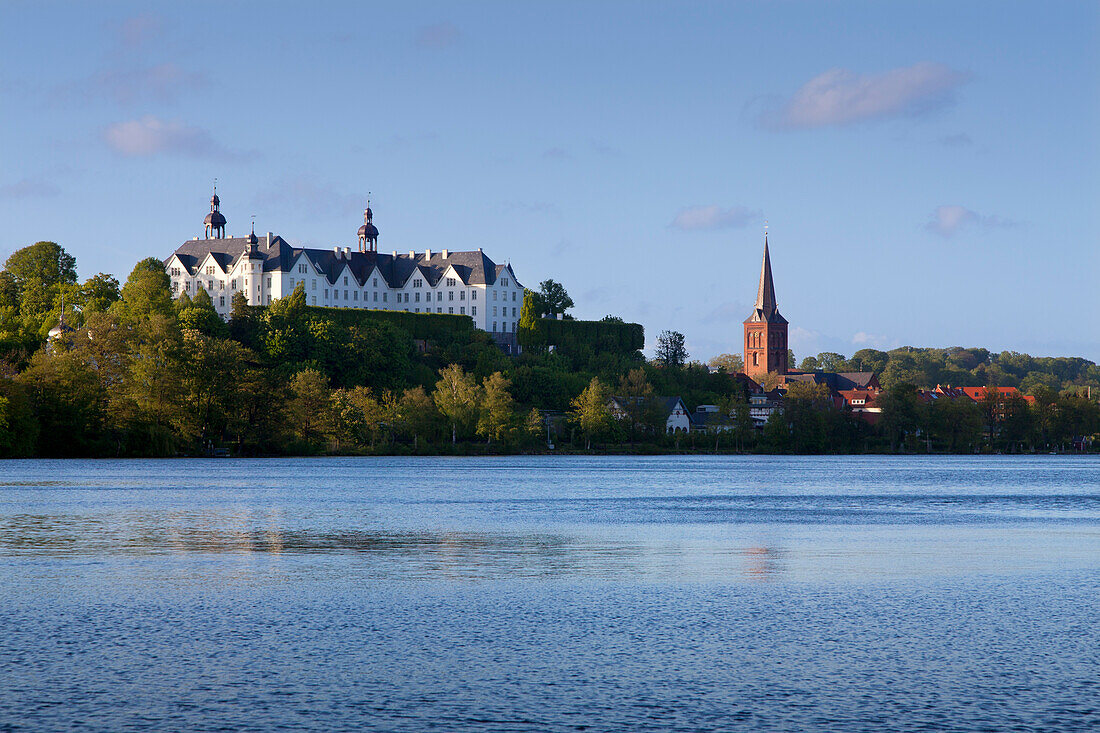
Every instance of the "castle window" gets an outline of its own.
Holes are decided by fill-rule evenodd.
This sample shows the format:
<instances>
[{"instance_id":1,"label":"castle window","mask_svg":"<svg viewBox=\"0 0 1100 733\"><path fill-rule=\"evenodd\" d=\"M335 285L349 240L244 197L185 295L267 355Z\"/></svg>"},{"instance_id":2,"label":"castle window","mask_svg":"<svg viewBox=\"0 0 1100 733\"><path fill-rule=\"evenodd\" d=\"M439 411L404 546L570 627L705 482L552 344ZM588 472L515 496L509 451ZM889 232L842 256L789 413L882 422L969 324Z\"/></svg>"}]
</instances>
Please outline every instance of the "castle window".
<instances>
[{"instance_id":1,"label":"castle window","mask_svg":"<svg viewBox=\"0 0 1100 733\"><path fill-rule=\"evenodd\" d=\"M512 293L512 301L516 301L517 297L517 294L514 290Z\"/></svg>"},{"instance_id":2,"label":"castle window","mask_svg":"<svg viewBox=\"0 0 1100 733\"><path fill-rule=\"evenodd\" d=\"M477 306L472 306L471 309L471 315L476 316L477 314Z\"/></svg>"},{"instance_id":3,"label":"castle window","mask_svg":"<svg viewBox=\"0 0 1100 733\"><path fill-rule=\"evenodd\" d=\"M466 291L460 291L459 295L459 299L461 300L465 300L466 296Z\"/></svg>"},{"instance_id":4,"label":"castle window","mask_svg":"<svg viewBox=\"0 0 1100 733\"><path fill-rule=\"evenodd\" d=\"M313 296L312 297L312 305L316 305L317 303L317 296L315 295Z\"/></svg>"},{"instance_id":5,"label":"castle window","mask_svg":"<svg viewBox=\"0 0 1100 733\"><path fill-rule=\"evenodd\" d=\"M378 300L378 293L376 292L375 291L373 295L373 299L376 303Z\"/></svg>"},{"instance_id":6,"label":"castle window","mask_svg":"<svg viewBox=\"0 0 1100 733\"><path fill-rule=\"evenodd\" d=\"M448 308L448 313L451 314L455 313L454 312L453 306Z\"/></svg>"},{"instance_id":7,"label":"castle window","mask_svg":"<svg viewBox=\"0 0 1100 733\"><path fill-rule=\"evenodd\" d=\"M420 302L420 293L416 293L414 298L415 302ZM406 300L408 296L406 293Z\"/></svg>"},{"instance_id":8,"label":"castle window","mask_svg":"<svg viewBox=\"0 0 1100 733\"><path fill-rule=\"evenodd\" d=\"M454 291L448 291L448 300L453 301L454 299Z\"/></svg>"},{"instance_id":9,"label":"castle window","mask_svg":"<svg viewBox=\"0 0 1100 733\"><path fill-rule=\"evenodd\" d=\"M471 292L471 300L477 300L477 291L475 290Z\"/></svg>"},{"instance_id":10,"label":"castle window","mask_svg":"<svg viewBox=\"0 0 1100 733\"><path fill-rule=\"evenodd\" d=\"M298 272L303 274L307 272L307 265L305 264L300 264L298 267Z\"/></svg>"},{"instance_id":11,"label":"castle window","mask_svg":"<svg viewBox=\"0 0 1100 733\"><path fill-rule=\"evenodd\" d=\"M460 307L460 314L465 315L465 307Z\"/></svg>"},{"instance_id":12,"label":"castle window","mask_svg":"<svg viewBox=\"0 0 1100 733\"><path fill-rule=\"evenodd\" d=\"M374 278L373 281L373 287L377 287L378 283L377 278Z\"/></svg>"},{"instance_id":13,"label":"castle window","mask_svg":"<svg viewBox=\"0 0 1100 733\"><path fill-rule=\"evenodd\" d=\"M758 353L754 352L753 355L753 366L759 366L758 355Z\"/></svg>"},{"instance_id":14,"label":"castle window","mask_svg":"<svg viewBox=\"0 0 1100 733\"><path fill-rule=\"evenodd\" d=\"M455 287L456 282L455 278L447 278L446 281L447 286L451 287Z\"/></svg>"},{"instance_id":15,"label":"castle window","mask_svg":"<svg viewBox=\"0 0 1100 733\"><path fill-rule=\"evenodd\" d=\"M344 276L343 281L344 286L348 285L348 277L346 276Z\"/></svg>"}]
</instances>

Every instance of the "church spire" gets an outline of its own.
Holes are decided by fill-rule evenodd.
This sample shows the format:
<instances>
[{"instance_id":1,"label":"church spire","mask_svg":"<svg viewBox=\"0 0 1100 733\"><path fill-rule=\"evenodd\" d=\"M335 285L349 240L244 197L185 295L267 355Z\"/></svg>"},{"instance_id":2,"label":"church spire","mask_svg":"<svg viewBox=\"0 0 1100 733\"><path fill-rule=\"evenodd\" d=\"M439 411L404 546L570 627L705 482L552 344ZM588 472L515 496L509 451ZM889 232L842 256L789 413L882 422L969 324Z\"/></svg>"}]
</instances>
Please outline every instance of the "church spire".
<instances>
[{"instance_id":1,"label":"church spire","mask_svg":"<svg viewBox=\"0 0 1100 733\"><path fill-rule=\"evenodd\" d=\"M763 312L764 316L770 316L777 310L777 306L772 276L767 238L767 233L765 233L765 246L755 308Z\"/></svg>"}]
</instances>

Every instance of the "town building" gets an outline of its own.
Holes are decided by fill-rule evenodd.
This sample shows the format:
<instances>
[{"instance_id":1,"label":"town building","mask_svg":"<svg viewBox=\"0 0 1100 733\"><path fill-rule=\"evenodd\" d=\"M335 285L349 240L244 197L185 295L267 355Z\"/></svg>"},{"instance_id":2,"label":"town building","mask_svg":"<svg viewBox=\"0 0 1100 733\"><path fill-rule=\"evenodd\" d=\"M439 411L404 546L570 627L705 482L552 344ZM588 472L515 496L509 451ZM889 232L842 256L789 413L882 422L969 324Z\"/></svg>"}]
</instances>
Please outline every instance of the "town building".
<instances>
[{"instance_id":1,"label":"town building","mask_svg":"<svg viewBox=\"0 0 1100 733\"><path fill-rule=\"evenodd\" d=\"M666 433L688 432L692 425L692 417L682 399L677 396L656 396L650 398L657 413L664 418ZM609 401L608 408L612 416L617 420L623 420L627 418L628 412L627 408L632 404L641 405L646 398L625 396L612 396Z\"/></svg>"},{"instance_id":2,"label":"town building","mask_svg":"<svg viewBox=\"0 0 1100 733\"><path fill-rule=\"evenodd\" d=\"M250 305L266 305L303 287L308 305L337 308L395 310L408 312L467 315L477 328L491 333L501 344L513 345L525 290L509 264L497 264L480 249L460 252L448 249L384 253L377 251L379 233L368 203L355 248L344 246L321 249L295 246L272 232L257 237L254 230L246 237L225 237L227 221L220 209L221 201L215 190L204 224L204 235L182 243L164 262L173 297L196 294L201 287L209 294L218 313L228 319L233 295L243 291Z\"/></svg>"}]
</instances>

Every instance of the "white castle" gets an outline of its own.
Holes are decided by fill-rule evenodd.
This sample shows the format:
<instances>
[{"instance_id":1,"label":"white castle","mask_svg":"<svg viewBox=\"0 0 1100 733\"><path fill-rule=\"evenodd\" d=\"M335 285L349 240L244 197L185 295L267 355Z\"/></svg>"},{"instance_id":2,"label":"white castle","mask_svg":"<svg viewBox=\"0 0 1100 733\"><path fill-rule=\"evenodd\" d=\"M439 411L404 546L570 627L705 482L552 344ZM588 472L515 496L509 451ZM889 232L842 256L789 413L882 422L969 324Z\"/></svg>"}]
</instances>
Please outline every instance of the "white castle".
<instances>
[{"instance_id":1,"label":"white castle","mask_svg":"<svg viewBox=\"0 0 1100 733\"><path fill-rule=\"evenodd\" d=\"M246 237L225 237L225 219L215 190L205 222L205 236L184 242L164 263L174 298L184 293L194 296L200 287L209 294L218 313L228 319L233 294L243 291L250 305L266 305L293 292L301 283L309 305L339 308L400 310L415 313L444 313L471 316L476 327L497 335L499 341L513 343L524 293L509 264L497 265L479 248L475 251L432 251L384 254L377 251L378 232L368 203L358 235L358 248L334 246L331 250L295 247L271 232L260 238L253 232Z\"/></svg>"}]
</instances>

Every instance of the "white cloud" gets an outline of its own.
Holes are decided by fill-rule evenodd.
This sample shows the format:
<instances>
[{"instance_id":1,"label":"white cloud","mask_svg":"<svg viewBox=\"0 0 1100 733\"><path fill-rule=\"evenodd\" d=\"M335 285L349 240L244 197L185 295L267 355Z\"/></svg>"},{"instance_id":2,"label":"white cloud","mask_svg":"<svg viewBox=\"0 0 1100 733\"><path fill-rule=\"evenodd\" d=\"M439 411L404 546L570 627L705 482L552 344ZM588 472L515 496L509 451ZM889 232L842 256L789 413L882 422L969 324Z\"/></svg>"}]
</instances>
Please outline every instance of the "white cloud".
<instances>
[{"instance_id":1,"label":"white cloud","mask_svg":"<svg viewBox=\"0 0 1100 733\"><path fill-rule=\"evenodd\" d=\"M757 210L752 210L742 206L735 206L724 209L717 205L701 205L685 208L680 211L669 225L670 228L678 229L684 231L709 231L721 229L744 227L760 218L761 213Z\"/></svg>"},{"instance_id":2,"label":"white cloud","mask_svg":"<svg viewBox=\"0 0 1100 733\"><path fill-rule=\"evenodd\" d=\"M871 120L913 116L949 105L953 100L953 91L967 79L967 75L936 63L922 62L911 66L894 69L876 74L858 74L846 69L831 69L808 81L789 99L761 116L760 121L764 126L774 129L801 129L848 124Z\"/></svg>"},{"instance_id":3,"label":"white cloud","mask_svg":"<svg viewBox=\"0 0 1100 733\"><path fill-rule=\"evenodd\" d=\"M970 226L980 226L988 228L1004 228L1018 226L1017 222L994 215L982 215L960 205L943 205L937 207L925 225L926 230L946 238L952 237L959 231Z\"/></svg>"},{"instance_id":4,"label":"white cloud","mask_svg":"<svg viewBox=\"0 0 1100 733\"><path fill-rule=\"evenodd\" d=\"M853 334L850 342L860 348L871 348L888 349L897 348L901 343L895 338L891 338L887 336L874 334L861 331Z\"/></svg>"},{"instance_id":5,"label":"white cloud","mask_svg":"<svg viewBox=\"0 0 1100 733\"><path fill-rule=\"evenodd\" d=\"M163 120L150 114L139 119L115 123L103 129L103 139L113 151L127 157L139 157L165 153L201 158L219 158L238 161L252 158L256 154L231 151L215 141L206 130L174 120Z\"/></svg>"}]
</instances>

